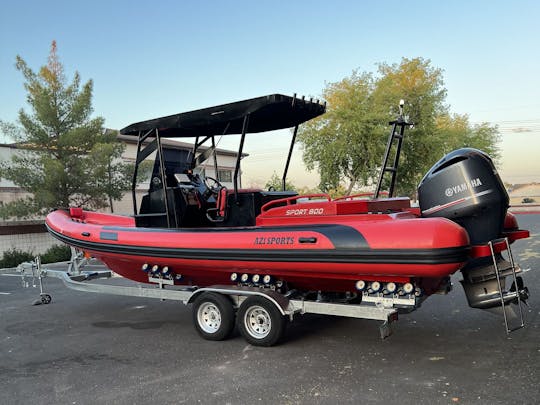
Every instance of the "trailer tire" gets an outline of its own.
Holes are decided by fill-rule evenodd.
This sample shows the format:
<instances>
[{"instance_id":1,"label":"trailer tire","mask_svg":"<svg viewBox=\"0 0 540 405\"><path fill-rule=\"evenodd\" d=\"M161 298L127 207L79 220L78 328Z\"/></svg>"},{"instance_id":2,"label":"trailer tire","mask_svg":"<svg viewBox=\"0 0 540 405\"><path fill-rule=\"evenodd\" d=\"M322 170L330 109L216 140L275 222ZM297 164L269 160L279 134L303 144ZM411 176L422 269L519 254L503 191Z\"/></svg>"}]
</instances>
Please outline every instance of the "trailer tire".
<instances>
[{"instance_id":1,"label":"trailer tire","mask_svg":"<svg viewBox=\"0 0 540 405\"><path fill-rule=\"evenodd\" d=\"M234 328L235 322L235 312L231 301L226 297L218 293L206 292L200 295L195 299L192 310L193 322L196 330L204 339L216 341L224 340L230 336Z\"/></svg>"},{"instance_id":2,"label":"trailer tire","mask_svg":"<svg viewBox=\"0 0 540 405\"><path fill-rule=\"evenodd\" d=\"M242 303L238 311L237 322L238 329L248 343L257 346L271 346L275 344L280 340L284 333L286 325L286 320L274 303L260 296L251 296Z\"/></svg>"},{"instance_id":3,"label":"trailer tire","mask_svg":"<svg viewBox=\"0 0 540 405\"><path fill-rule=\"evenodd\" d=\"M52 300L52 299L51 295L47 294L42 294L41 297L41 302L44 304L49 304Z\"/></svg>"}]
</instances>

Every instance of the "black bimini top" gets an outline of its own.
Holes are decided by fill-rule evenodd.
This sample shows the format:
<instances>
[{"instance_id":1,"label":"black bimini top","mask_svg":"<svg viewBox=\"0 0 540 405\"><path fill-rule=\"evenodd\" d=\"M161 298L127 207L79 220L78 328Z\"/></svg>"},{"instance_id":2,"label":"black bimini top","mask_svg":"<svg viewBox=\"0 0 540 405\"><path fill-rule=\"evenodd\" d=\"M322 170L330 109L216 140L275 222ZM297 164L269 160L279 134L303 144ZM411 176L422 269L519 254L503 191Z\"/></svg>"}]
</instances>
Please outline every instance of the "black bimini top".
<instances>
[{"instance_id":1,"label":"black bimini top","mask_svg":"<svg viewBox=\"0 0 540 405\"><path fill-rule=\"evenodd\" d=\"M162 137L186 137L207 136L227 134L238 134L242 133L244 118L249 115L249 124L245 133L256 133L293 127L318 116L325 112L325 105L308 100L277 94L265 96L168 116L135 123L124 128L119 132L124 135L136 135L157 129Z\"/></svg>"}]
</instances>

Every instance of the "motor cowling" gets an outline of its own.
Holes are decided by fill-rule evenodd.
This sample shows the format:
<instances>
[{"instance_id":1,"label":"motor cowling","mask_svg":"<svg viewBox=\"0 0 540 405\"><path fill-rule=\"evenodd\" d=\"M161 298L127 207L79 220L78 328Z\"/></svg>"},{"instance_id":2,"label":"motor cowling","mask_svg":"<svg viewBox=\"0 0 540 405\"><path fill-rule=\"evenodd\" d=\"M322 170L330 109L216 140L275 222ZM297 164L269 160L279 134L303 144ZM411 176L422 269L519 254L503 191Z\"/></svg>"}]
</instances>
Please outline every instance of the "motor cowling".
<instances>
[{"instance_id":1,"label":"motor cowling","mask_svg":"<svg viewBox=\"0 0 540 405\"><path fill-rule=\"evenodd\" d=\"M471 244L484 244L500 236L504 226L505 217L509 204L509 197L490 157L485 153L479 150L470 148L462 148L449 153L436 163L423 178L418 188L418 195L421 212L423 217L444 217L452 220L464 227L468 232Z\"/></svg>"},{"instance_id":2,"label":"motor cowling","mask_svg":"<svg viewBox=\"0 0 540 405\"><path fill-rule=\"evenodd\" d=\"M418 189L420 209L423 217L444 217L450 219L464 227L468 233L471 245L483 245L490 241L500 238L504 228L509 201L508 195L490 157L482 151L470 148L463 148L451 152L435 164L422 179ZM470 259L465 267L461 269L463 276L462 284L469 304L472 308L490 309L502 306L503 299L506 304L518 302L517 293L522 301L527 300L528 292L520 277L516 278L517 286L513 279L511 263L504 259L500 252L492 256ZM510 219L506 226L517 227L517 222ZM498 275L494 263L497 262Z\"/></svg>"}]
</instances>

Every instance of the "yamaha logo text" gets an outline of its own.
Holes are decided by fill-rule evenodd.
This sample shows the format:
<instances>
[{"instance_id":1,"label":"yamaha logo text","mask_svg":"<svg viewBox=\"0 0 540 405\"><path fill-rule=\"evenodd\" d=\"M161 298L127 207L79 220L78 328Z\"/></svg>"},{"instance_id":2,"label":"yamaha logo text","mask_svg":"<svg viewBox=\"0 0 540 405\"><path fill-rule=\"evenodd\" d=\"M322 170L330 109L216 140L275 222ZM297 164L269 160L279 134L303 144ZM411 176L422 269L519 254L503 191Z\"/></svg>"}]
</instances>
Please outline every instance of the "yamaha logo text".
<instances>
[{"instance_id":1,"label":"yamaha logo text","mask_svg":"<svg viewBox=\"0 0 540 405\"><path fill-rule=\"evenodd\" d=\"M450 187L446 188L445 193L446 197L451 197L454 195L473 189L482 185L483 185L482 181L478 178L476 178L464 183Z\"/></svg>"}]
</instances>

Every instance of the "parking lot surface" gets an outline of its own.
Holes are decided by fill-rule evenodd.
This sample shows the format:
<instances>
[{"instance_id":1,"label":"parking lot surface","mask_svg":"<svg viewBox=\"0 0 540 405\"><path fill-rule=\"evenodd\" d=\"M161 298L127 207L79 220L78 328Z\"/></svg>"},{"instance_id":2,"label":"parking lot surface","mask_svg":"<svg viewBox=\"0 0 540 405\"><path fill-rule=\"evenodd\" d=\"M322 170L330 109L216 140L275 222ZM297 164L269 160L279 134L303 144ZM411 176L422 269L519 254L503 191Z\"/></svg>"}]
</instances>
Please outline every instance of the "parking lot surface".
<instances>
[{"instance_id":1,"label":"parking lot surface","mask_svg":"<svg viewBox=\"0 0 540 405\"><path fill-rule=\"evenodd\" d=\"M531 293L525 313L527 326L506 336L502 317L468 307L457 274L453 277L454 289L448 296L431 296L418 311L400 317L394 328L394 334L384 341L380 339L377 321L311 315L299 316L289 325L284 343L274 347L262 348L249 345L237 333L229 340L218 342L202 340L193 328L190 308L177 302L77 292L65 288L58 279L46 279L46 288L53 298L52 304L32 306L40 291L33 288L22 288L20 277L6 272L0 274L0 404L52 403L57 404L197 404L305 404L366 403L411 404L538 404L540 398L540 214L518 215L520 226L531 231L532 237L513 244L514 257L522 268L532 268L523 278ZM113 279L117 283L126 283L121 279Z\"/></svg>"}]
</instances>

